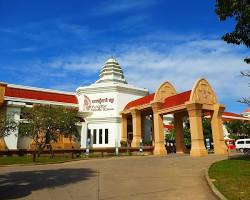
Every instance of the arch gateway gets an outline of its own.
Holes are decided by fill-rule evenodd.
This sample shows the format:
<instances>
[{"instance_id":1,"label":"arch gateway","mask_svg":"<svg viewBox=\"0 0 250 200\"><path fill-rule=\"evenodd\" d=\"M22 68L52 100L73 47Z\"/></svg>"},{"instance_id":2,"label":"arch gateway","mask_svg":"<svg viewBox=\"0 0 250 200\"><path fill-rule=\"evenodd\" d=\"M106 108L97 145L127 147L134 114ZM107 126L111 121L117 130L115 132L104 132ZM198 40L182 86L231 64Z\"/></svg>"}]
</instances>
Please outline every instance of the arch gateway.
<instances>
[{"instance_id":1,"label":"arch gateway","mask_svg":"<svg viewBox=\"0 0 250 200\"><path fill-rule=\"evenodd\" d=\"M122 130L121 141L127 141L131 134L128 130L128 124L131 124L132 128L132 138L131 147L139 147L143 132L144 127L143 124L145 120L145 116L148 115L152 116L152 134L154 150L154 155L165 155L167 152L164 143L163 115L173 114L174 120L174 126L176 133L175 139L176 145L176 153L185 153L186 151L184 143L183 126L183 117L188 117L190 122L191 142L191 147L190 156L206 156L208 153L204 145L204 140L202 122L202 116L203 112L209 113L211 117L211 123L214 146L214 154L227 154L227 148L225 144L222 125L222 114L226 106L218 103L216 95L212 88L206 79L198 79L195 83L192 89L181 93L177 93L174 87L171 83L167 82L162 83L155 93L146 96L129 102L121 113L122 118L121 122Z\"/></svg>"}]
</instances>

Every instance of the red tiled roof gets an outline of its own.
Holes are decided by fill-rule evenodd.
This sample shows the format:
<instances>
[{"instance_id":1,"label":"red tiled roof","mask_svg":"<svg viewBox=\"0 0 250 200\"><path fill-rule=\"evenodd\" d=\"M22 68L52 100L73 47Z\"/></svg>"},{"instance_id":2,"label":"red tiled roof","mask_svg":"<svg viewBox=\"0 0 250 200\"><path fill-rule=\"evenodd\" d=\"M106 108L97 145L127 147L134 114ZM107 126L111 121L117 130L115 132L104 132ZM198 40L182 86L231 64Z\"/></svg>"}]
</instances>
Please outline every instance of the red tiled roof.
<instances>
[{"instance_id":1,"label":"red tiled roof","mask_svg":"<svg viewBox=\"0 0 250 200\"><path fill-rule=\"evenodd\" d=\"M5 94L5 96L12 97L28 99L37 100L41 100L58 102L67 103L78 104L77 99L75 95L65 94L56 93L43 91L39 91L27 89L19 88L6 87Z\"/></svg>"},{"instance_id":2,"label":"red tiled roof","mask_svg":"<svg viewBox=\"0 0 250 200\"><path fill-rule=\"evenodd\" d=\"M170 131L175 127L172 125L164 125L164 128L168 129Z\"/></svg>"},{"instance_id":3,"label":"red tiled roof","mask_svg":"<svg viewBox=\"0 0 250 200\"><path fill-rule=\"evenodd\" d=\"M248 108L241 113L248 113L249 112L250 114L250 108Z\"/></svg>"},{"instance_id":4,"label":"red tiled roof","mask_svg":"<svg viewBox=\"0 0 250 200\"><path fill-rule=\"evenodd\" d=\"M240 115L235 113L229 112L223 112L222 116L223 115L224 116L228 116L239 117L243 117Z\"/></svg>"},{"instance_id":5,"label":"red tiled roof","mask_svg":"<svg viewBox=\"0 0 250 200\"><path fill-rule=\"evenodd\" d=\"M185 92L183 92L166 98L164 103L162 105L161 109L168 108L184 104L185 102L189 100L191 92L191 90ZM148 95L130 102L125 106L124 110L137 106L142 105L149 104L154 98L155 93Z\"/></svg>"},{"instance_id":6,"label":"red tiled roof","mask_svg":"<svg viewBox=\"0 0 250 200\"><path fill-rule=\"evenodd\" d=\"M150 103L154 98L155 93L151 93L153 94L150 94L141 98L135 100L130 102L125 106L124 110L131 108L136 106L143 105Z\"/></svg>"},{"instance_id":7,"label":"red tiled roof","mask_svg":"<svg viewBox=\"0 0 250 200\"><path fill-rule=\"evenodd\" d=\"M240 118L244 120L245 118L246 120L249 119L245 117L235 113L229 112L223 112L222 116L222 120L225 121L229 120L233 120L238 119L233 117L237 117ZM211 116L209 112L204 112L204 114L207 118L211 118Z\"/></svg>"},{"instance_id":8,"label":"red tiled roof","mask_svg":"<svg viewBox=\"0 0 250 200\"><path fill-rule=\"evenodd\" d=\"M185 104L185 102L189 100L191 94L191 90L188 90L190 91L186 91L172 96L166 98L165 101L161 107L161 109L168 108L169 108L180 105Z\"/></svg>"}]
</instances>

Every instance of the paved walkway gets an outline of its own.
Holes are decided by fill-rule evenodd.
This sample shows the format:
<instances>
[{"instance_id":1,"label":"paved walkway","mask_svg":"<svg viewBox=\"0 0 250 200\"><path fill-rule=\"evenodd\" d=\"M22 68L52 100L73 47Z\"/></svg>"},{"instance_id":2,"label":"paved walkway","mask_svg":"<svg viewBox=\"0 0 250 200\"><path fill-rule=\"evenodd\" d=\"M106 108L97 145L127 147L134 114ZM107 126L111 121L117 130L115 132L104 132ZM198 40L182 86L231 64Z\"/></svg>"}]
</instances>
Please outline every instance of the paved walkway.
<instances>
[{"instance_id":1,"label":"paved walkway","mask_svg":"<svg viewBox=\"0 0 250 200\"><path fill-rule=\"evenodd\" d=\"M224 157L220 156L210 155L208 157L198 158L192 158L187 155L170 155L163 157L146 156L144 157L130 157L106 159L94 160L85 160L61 164L32 166L8 167L0 167L0 200L8 199L45 200L52 200L56 199L63 200L98 200L96 199L109 200L127 199L136 200L160 200L164 199L171 200L195 200L214 200L216 199L212 194L204 178L204 170L209 164Z\"/></svg>"}]
</instances>

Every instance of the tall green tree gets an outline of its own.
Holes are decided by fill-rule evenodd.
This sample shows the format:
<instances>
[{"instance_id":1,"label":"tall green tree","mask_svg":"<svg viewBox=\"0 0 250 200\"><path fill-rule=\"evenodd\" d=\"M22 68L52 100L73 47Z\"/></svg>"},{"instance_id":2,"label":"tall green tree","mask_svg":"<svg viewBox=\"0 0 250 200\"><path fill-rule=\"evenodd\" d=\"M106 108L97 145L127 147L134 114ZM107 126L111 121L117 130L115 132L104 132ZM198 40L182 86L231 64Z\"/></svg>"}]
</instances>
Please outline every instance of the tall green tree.
<instances>
[{"instance_id":1,"label":"tall green tree","mask_svg":"<svg viewBox=\"0 0 250 200\"><path fill-rule=\"evenodd\" d=\"M233 19L235 22L235 26L233 31L222 36L222 39L228 43L230 43L238 45L245 45L248 49L250 46L250 0L216 0L215 11L221 21L225 21L229 18ZM250 97L246 97L241 99L240 102L245 103L249 106L250 106ZM242 75L247 77L250 78L250 71L245 71L247 72L241 72ZM243 60L247 63L250 64L250 58L248 57Z\"/></svg>"},{"instance_id":2,"label":"tall green tree","mask_svg":"<svg viewBox=\"0 0 250 200\"><path fill-rule=\"evenodd\" d=\"M79 133L77 129L77 122L79 122L79 118L77 116L77 110L75 109L67 108L58 106L40 105L36 105L31 108L25 108L23 111L23 116L24 120L21 121L19 125L19 134L22 136L27 136L33 139L35 145L35 149L33 159L35 162L37 151L39 156L46 147L50 150L52 158L53 156L52 142L57 142L59 137L62 136L67 137L71 139L79 138L80 137Z\"/></svg>"},{"instance_id":3,"label":"tall green tree","mask_svg":"<svg viewBox=\"0 0 250 200\"><path fill-rule=\"evenodd\" d=\"M242 44L246 46L248 49L250 46L250 0L216 0L216 7L215 11L221 21L225 21L229 18L233 19L235 22L235 26L233 31L224 35L223 35L222 39L228 43L230 43L238 45ZM245 63L250 63L250 58L245 58Z\"/></svg>"}]
</instances>

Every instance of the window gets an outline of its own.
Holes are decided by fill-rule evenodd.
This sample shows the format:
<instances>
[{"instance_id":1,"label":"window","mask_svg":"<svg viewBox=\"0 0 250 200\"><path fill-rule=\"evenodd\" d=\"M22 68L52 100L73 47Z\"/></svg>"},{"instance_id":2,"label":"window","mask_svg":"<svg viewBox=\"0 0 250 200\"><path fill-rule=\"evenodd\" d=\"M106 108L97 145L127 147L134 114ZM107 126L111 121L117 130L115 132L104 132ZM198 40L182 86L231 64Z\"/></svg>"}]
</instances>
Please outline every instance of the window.
<instances>
[{"instance_id":1,"label":"window","mask_svg":"<svg viewBox=\"0 0 250 200\"><path fill-rule=\"evenodd\" d=\"M108 129L105 129L105 144L108 144Z\"/></svg>"},{"instance_id":2,"label":"window","mask_svg":"<svg viewBox=\"0 0 250 200\"><path fill-rule=\"evenodd\" d=\"M245 144L250 144L250 140L249 140L245 142L247 143Z\"/></svg>"},{"instance_id":3,"label":"window","mask_svg":"<svg viewBox=\"0 0 250 200\"><path fill-rule=\"evenodd\" d=\"M99 144L102 144L102 129L99 129Z\"/></svg>"},{"instance_id":4,"label":"window","mask_svg":"<svg viewBox=\"0 0 250 200\"><path fill-rule=\"evenodd\" d=\"M88 129L87 132L87 138L91 138L91 129Z\"/></svg>"},{"instance_id":5,"label":"window","mask_svg":"<svg viewBox=\"0 0 250 200\"><path fill-rule=\"evenodd\" d=\"M93 132L93 144L96 144L96 129L94 129Z\"/></svg>"},{"instance_id":6,"label":"window","mask_svg":"<svg viewBox=\"0 0 250 200\"><path fill-rule=\"evenodd\" d=\"M238 141L237 144L244 144L244 141Z\"/></svg>"}]
</instances>

